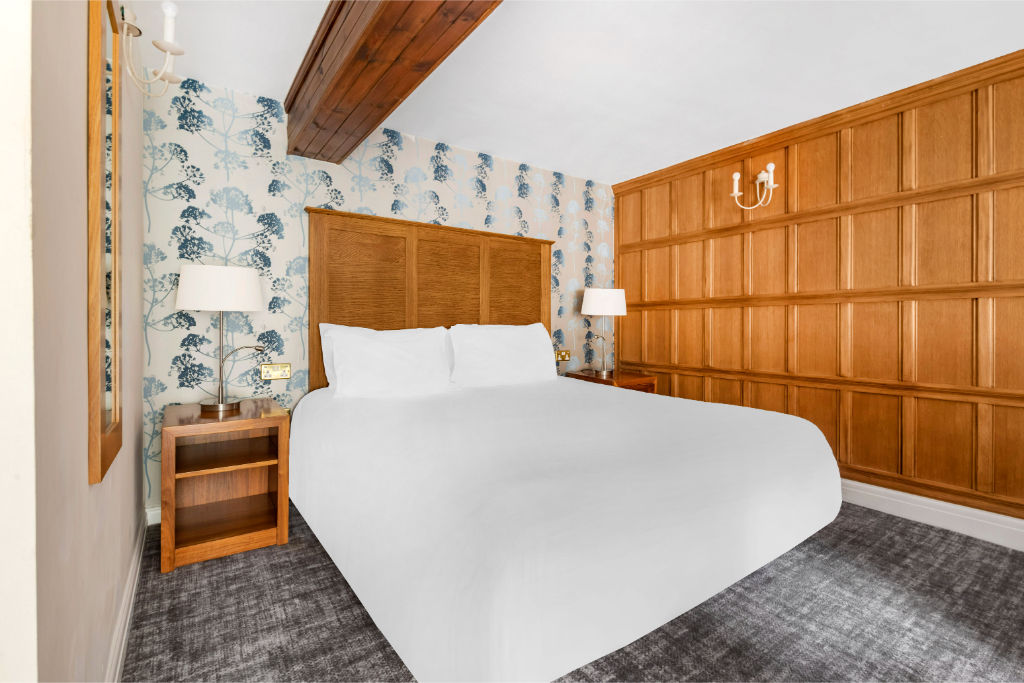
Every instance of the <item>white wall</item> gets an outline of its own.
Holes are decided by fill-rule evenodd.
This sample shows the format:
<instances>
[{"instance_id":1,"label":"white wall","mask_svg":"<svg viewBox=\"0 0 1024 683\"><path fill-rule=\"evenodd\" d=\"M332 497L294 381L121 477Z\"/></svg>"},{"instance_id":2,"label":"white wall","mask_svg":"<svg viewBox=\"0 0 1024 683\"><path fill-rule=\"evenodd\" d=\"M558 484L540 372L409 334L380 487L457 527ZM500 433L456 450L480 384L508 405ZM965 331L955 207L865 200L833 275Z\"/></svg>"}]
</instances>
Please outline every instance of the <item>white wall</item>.
<instances>
[{"instance_id":1,"label":"white wall","mask_svg":"<svg viewBox=\"0 0 1024 683\"><path fill-rule=\"evenodd\" d=\"M36 678L35 478L33 417L34 410L32 373L33 343L30 134L31 128L31 69L31 6L29 0L15 0L5 3L0 30L0 63L6 64L4 105L0 109L0 185L4 190L3 238L5 265L0 271L0 289L8 294L0 299L0 358L7 360L10 386L18 389L10 392L0 415L0 426L5 440L0 468L0 537L4 541L3 570L0 579L0 604L4 615L0 622L0 680L28 680Z\"/></svg>"},{"instance_id":2,"label":"white wall","mask_svg":"<svg viewBox=\"0 0 1024 683\"><path fill-rule=\"evenodd\" d=\"M140 228L141 98L124 87L122 213L124 431L122 449L101 483L90 487L87 476L86 251L86 71L87 3L35 2L32 7L33 44L32 55L32 147L35 335L36 465L36 535L38 634L38 676L45 680L100 680L112 675L112 651L117 652L142 522L139 399L141 392L141 239Z\"/></svg>"}]
</instances>

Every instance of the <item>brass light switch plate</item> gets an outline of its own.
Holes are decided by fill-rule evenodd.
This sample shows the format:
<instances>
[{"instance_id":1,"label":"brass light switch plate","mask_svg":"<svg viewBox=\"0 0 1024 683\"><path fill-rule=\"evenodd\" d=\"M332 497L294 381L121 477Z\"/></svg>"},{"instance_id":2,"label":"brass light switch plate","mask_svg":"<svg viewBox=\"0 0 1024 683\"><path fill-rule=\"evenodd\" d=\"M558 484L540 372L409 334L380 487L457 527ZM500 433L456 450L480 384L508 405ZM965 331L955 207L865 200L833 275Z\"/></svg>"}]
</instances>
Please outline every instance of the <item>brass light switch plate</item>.
<instances>
[{"instance_id":1,"label":"brass light switch plate","mask_svg":"<svg viewBox=\"0 0 1024 683\"><path fill-rule=\"evenodd\" d=\"M264 363L260 365L260 375L262 380L291 379L291 363Z\"/></svg>"},{"instance_id":2,"label":"brass light switch plate","mask_svg":"<svg viewBox=\"0 0 1024 683\"><path fill-rule=\"evenodd\" d=\"M571 360L571 352L568 350L555 350L556 362L568 361Z\"/></svg>"}]
</instances>

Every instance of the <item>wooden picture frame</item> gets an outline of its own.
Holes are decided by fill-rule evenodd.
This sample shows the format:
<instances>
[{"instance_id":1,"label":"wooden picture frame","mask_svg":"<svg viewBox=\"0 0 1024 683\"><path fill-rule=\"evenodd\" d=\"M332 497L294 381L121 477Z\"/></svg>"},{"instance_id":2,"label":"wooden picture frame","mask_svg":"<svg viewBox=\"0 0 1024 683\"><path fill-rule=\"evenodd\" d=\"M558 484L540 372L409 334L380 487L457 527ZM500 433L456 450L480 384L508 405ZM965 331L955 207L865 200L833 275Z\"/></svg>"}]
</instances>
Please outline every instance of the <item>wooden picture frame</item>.
<instances>
[{"instance_id":1,"label":"wooden picture frame","mask_svg":"<svg viewBox=\"0 0 1024 683\"><path fill-rule=\"evenodd\" d=\"M88 12L87 107L87 290L88 436L88 479L90 484L100 483L120 450L122 441L121 340L120 205L119 178L120 96L121 72L119 53L120 7L111 0L90 0Z\"/></svg>"}]
</instances>

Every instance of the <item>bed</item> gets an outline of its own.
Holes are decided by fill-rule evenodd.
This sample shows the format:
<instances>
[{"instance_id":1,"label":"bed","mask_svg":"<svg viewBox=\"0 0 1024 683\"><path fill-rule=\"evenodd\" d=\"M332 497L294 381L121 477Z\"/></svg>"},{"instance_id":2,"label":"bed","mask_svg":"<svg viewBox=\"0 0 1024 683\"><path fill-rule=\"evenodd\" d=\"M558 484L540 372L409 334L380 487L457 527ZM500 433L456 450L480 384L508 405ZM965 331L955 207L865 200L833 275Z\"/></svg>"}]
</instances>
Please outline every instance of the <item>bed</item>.
<instances>
[{"instance_id":1,"label":"bed","mask_svg":"<svg viewBox=\"0 0 1024 683\"><path fill-rule=\"evenodd\" d=\"M782 554L833 520L841 504L838 467L823 434L808 421L783 414L641 393L563 378L526 385L461 389L423 398L375 399L336 397L314 373L313 363L323 363L311 331L311 392L294 408L290 447L292 500L389 642L418 680L551 680L638 639ZM382 224L346 214L322 213L311 224L311 323L365 324L365 310L350 303L367 294L355 291L400 269L406 285L380 329L420 323L419 302L433 299L423 283L421 244L447 240L427 226ZM479 282L488 282L488 291L477 290L475 322L533 322L546 319L545 302L537 299L535 309L502 314L503 275L491 272L495 253L482 233L475 236ZM538 263L537 281L544 283L545 244L523 243L518 277L509 286L523 286L522 264ZM401 240L382 250L378 235ZM461 248L468 235L452 235Z\"/></svg>"}]
</instances>

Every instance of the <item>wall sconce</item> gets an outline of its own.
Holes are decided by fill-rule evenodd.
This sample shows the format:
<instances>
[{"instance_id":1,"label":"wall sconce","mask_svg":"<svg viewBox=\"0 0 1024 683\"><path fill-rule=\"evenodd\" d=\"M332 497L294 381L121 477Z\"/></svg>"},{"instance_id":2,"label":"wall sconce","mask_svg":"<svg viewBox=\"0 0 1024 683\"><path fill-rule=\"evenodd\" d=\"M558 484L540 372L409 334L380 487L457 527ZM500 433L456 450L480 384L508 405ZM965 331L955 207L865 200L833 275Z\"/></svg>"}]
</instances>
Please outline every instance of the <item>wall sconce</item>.
<instances>
[{"instance_id":1,"label":"wall sconce","mask_svg":"<svg viewBox=\"0 0 1024 683\"><path fill-rule=\"evenodd\" d=\"M145 70L137 65L135 45L142 32L137 23L137 16L126 6L122 6L123 31L121 31L122 45L128 75L139 90L147 96L158 97L165 94L171 83L179 83L184 79L173 73L174 56L184 55L184 50L175 41L175 20L178 10L174 2L163 2L161 6L164 15L162 39L152 41L152 45L165 54L164 63L152 78L144 78ZM151 86L161 80L163 87L157 92Z\"/></svg>"},{"instance_id":2,"label":"wall sconce","mask_svg":"<svg viewBox=\"0 0 1024 683\"><path fill-rule=\"evenodd\" d=\"M741 175L738 171L733 173L733 191L730 195L735 201L738 206L743 209L750 210L763 206L768 206L772 198L773 190L779 186L774 183L774 175L775 163L768 163L765 170L763 170L757 174L756 179L757 203L751 206L744 206L739 199L743 194L739 189L739 182Z\"/></svg>"}]
</instances>

